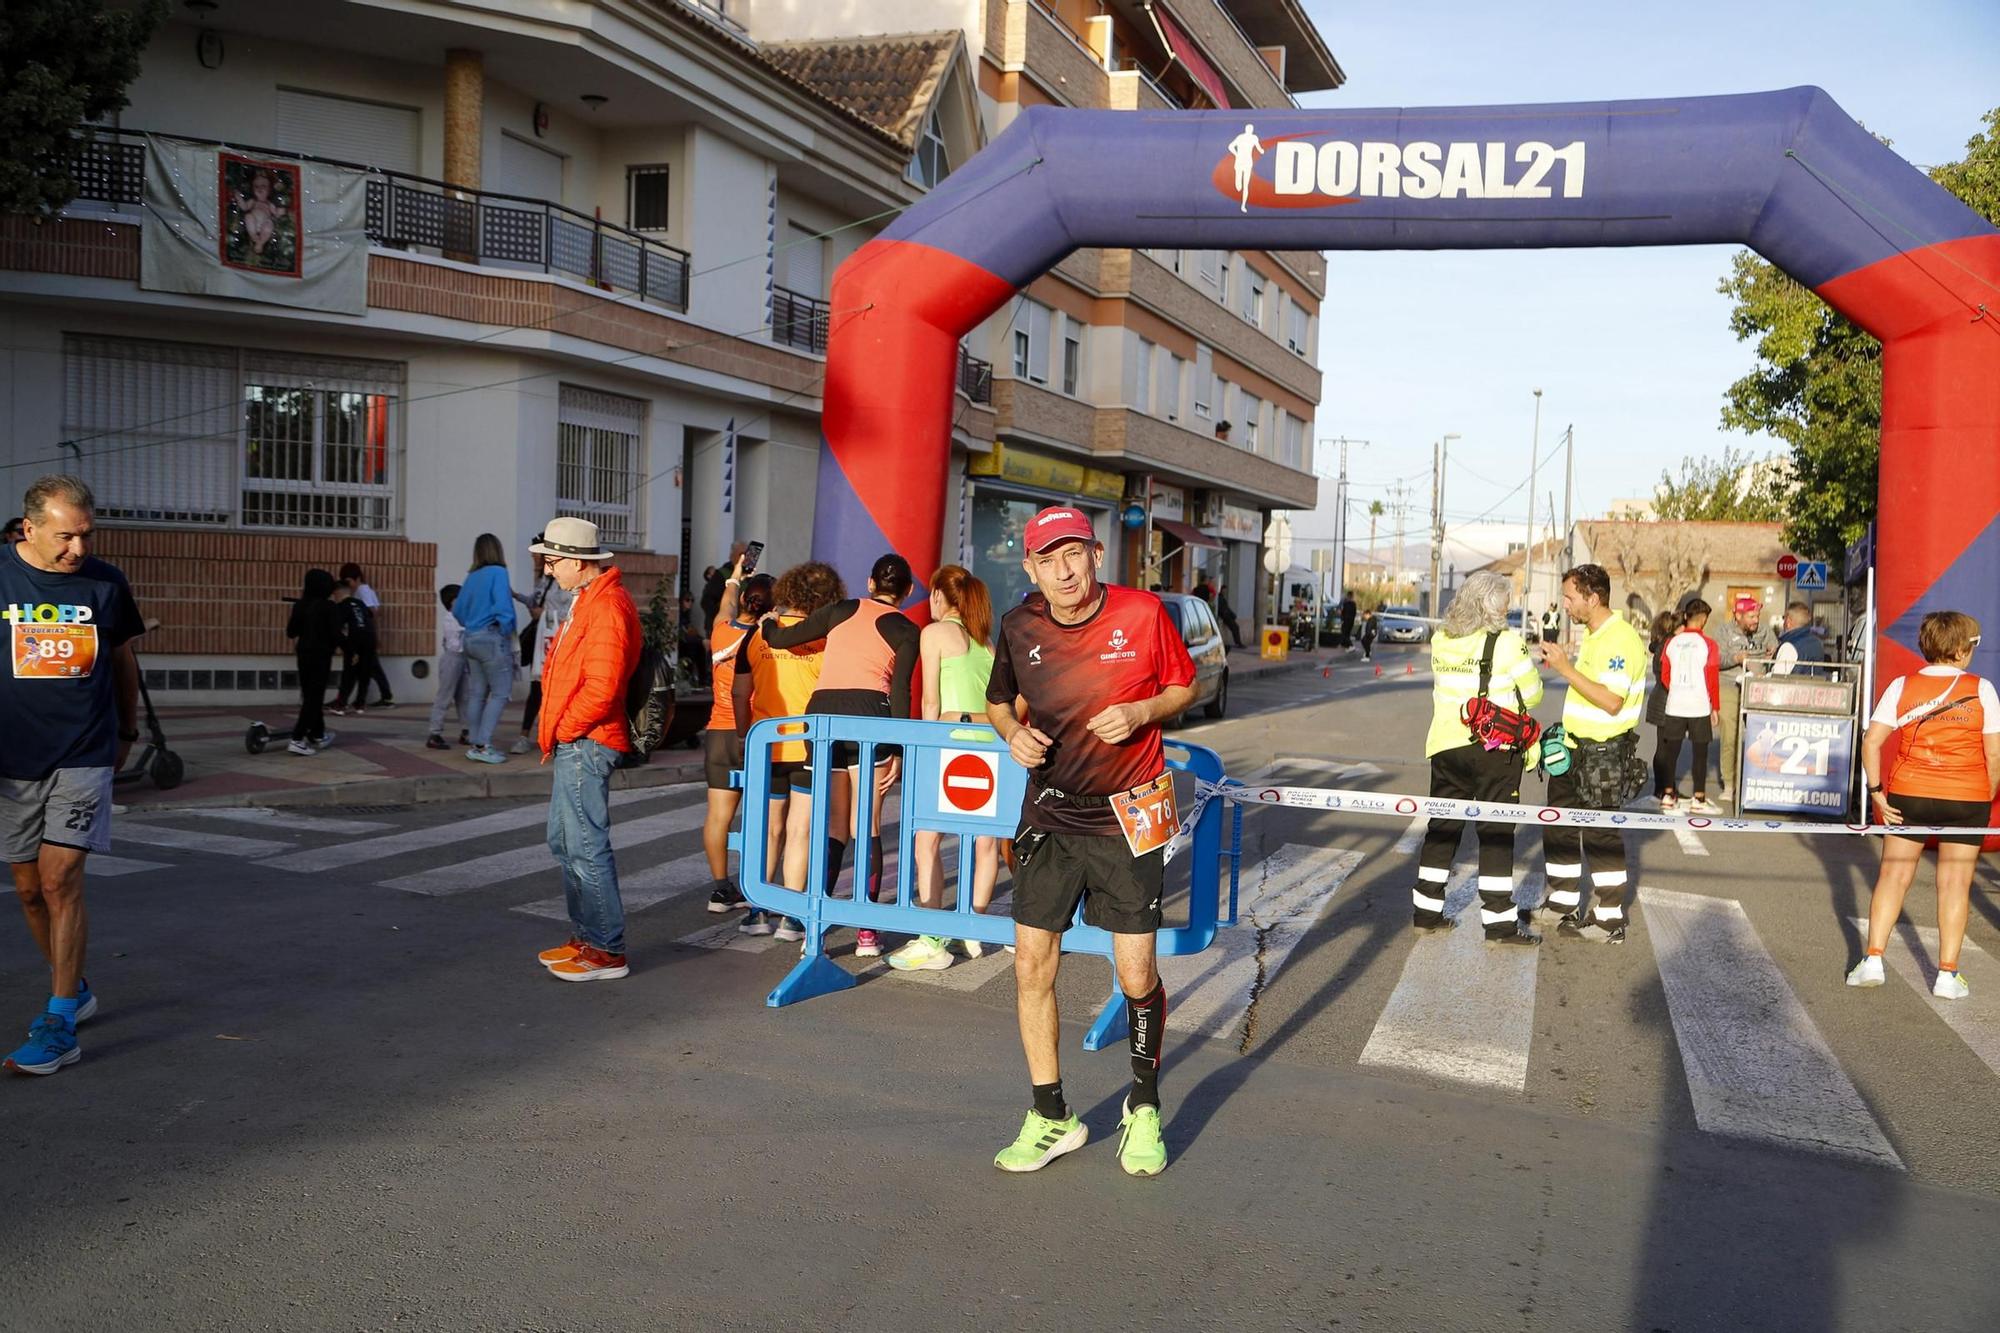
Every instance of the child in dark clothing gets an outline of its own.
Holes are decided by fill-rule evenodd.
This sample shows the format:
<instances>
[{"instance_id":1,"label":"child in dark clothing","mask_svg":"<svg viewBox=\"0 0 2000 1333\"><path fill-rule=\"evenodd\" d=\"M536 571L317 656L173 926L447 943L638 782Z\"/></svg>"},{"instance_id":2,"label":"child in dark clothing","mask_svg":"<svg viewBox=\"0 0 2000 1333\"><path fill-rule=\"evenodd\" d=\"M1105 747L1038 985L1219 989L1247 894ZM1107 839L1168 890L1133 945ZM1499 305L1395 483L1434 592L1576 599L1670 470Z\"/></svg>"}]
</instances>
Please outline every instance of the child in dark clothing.
<instances>
[{"instance_id":1,"label":"child in dark clothing","mask_svg":"<svg viewBox=\"0 0 2000 1333\"><path fill-rule=\"evenodd\" d=\"M1360 637L1364 660L1372 660L1372 649L1379 633L1379 624L1375 610L1369 610L1363 614Z\"/></svg>"},{"instance_id":2,"label":"child in dark clothing","mask_svg":"<svg viewBox=\"0 0 2000 1333\"><path fill-rule=\"evenodd\" d=\"M335 736L325 729L323 715L324 698L330 675L330 659L339 646L342 625L339 612L331 597L336 583L328 571L315 568L305 573L300 597L293 604L285 633L294 640L301 705L288 751L296 755L313 755L331 743Z\"/></svg>"},{"instance_id":3,"label":"child in dark clothing","mask_svg":"<svg viewBox=\"0 0 2000 1333\"><path fill-rule=\"evenodd\" d=\"M370 681L379 679L381 669L377 657L374 613L350 582L344 580L336 583L332 596L340 614L343 663L342 679L330 711L337 715L346 715L350 690L354 700L352 710L357 715L365 712L366 695ZM387 707L392 703L384 684L378 680L378 706Z\"/></svg>"}]
</instances>

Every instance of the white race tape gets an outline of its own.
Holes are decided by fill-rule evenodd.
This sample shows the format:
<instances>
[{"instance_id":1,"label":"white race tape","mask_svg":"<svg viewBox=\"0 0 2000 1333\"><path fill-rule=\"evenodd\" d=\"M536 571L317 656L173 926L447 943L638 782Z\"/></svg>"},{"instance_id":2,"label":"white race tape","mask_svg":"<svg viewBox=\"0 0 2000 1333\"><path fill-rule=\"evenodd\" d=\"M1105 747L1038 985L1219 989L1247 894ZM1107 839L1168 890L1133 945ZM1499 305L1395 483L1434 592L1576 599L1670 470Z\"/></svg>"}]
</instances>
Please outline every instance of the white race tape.
<instances>
[{"instance_id":1,"label":"white race tape","mask_svg":"<svg viewBox=\"0 0 2000 1333\"><path fill-rule=\"evenodd\" d=\"M1249 786L1227 781L1221 784L1197 783L1197 804L1182 828L1185 836L1209 799L1399 817L1427 816L1431 818L1544 826L1603 827L1649 830L1691 829L1699 832L1925 836L1938 834L2000 836L2000 828L1843 824L1734 817L1709 817L1623 810L1610 811L1507 803L1492 803L1359 790L1274 786Z\"/></svg>"}]
</instances>

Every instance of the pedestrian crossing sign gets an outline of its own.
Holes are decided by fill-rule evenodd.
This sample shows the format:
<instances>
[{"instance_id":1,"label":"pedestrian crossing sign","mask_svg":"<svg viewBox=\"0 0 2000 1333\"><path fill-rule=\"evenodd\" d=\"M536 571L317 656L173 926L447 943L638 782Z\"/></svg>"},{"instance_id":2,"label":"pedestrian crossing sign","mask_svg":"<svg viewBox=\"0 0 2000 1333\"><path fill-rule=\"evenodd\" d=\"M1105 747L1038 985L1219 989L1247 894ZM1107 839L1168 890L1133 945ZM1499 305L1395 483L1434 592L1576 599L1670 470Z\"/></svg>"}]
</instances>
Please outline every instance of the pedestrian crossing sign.
<instances>
[{"instance_id":1,"label":"pedestrian crossing sign","mask_svg":"<svg viewBox=\"0 0 2000 1333\"><path fill-rule=\"evenodd\" d=\"M1800 561L1796 567L1795 585L1799 591L1824 591L1827 586L1827 563L1823 561Z\"/></svg>"}]
</instances>

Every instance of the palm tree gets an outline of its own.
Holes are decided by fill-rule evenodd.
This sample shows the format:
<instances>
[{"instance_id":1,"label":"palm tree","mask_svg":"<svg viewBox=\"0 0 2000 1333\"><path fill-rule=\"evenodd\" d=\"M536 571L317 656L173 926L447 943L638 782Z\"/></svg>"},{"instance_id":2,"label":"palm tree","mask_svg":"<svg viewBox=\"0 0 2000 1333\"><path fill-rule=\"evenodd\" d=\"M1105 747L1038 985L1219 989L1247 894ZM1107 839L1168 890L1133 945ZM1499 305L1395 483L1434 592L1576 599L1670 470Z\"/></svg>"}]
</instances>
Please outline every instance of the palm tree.
<instances>
[{"instance_id":1,"label":"palm tree","mask_svg":"<svg viewBox=\"0 0 2000 1333\"><path fill-rule=\"evenodd\" d=\"M1377 520L1387 512L1382 500L1371 500L1367 511L1370 519L1369 556L1372 563L1376 558L1375 545Z\"/></svg>"}]
</instances>

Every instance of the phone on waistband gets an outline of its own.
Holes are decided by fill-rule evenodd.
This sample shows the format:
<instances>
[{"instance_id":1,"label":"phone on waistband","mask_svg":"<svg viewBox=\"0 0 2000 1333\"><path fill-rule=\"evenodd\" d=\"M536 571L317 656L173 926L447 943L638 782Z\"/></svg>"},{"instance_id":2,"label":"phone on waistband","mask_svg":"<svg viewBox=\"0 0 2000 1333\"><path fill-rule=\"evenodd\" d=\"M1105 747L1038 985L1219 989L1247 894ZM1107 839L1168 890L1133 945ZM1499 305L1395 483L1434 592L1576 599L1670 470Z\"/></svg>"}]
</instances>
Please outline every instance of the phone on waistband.
<instances>
[{"instance_id":1,"label":"phone on waistband","mask_svg":"<svg viewBox=\"0 0 2000 1333\"><path fill-rule=\"evenodd\" d=\"M765 548L765 544L761 541L753 541L747 544L742 558L741 575L746 578L754 572Z\"/></svg>"}]
</instances>

